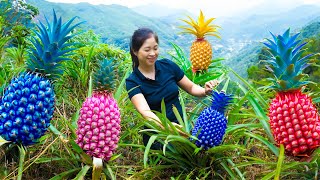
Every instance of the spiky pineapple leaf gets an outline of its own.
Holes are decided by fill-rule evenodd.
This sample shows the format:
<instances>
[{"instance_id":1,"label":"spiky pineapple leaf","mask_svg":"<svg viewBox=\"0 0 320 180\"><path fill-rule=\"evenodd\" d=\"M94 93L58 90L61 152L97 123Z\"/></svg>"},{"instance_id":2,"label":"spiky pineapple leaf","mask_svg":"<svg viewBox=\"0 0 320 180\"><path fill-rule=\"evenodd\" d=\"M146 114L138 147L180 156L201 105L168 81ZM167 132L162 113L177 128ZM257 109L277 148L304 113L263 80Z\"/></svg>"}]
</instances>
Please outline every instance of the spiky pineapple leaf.
<instances>
[{"instance_id":1,"label":"spiky pineapple leaf","mask_svg":"<svg viewBox=\"0 0 320 180\"><path fill-rule=\"evenodd\" d=\"M99 67L97 71L93 73L93 89L96 91L106 91L110 92L114 90L115 88L116 73L114 72L116 71L115 66L115 59L103 59L103 60L99 62Z\"/></svg>"},{"instance_id":2,"label":"spiky pineapple leaf","mask_svg":"<svg viewBox=\"0 0 320 180\"><path fill-rule=\"evenodd\" d=\"M196 36L196 37L200 39L205 37L207 35L214 36L218 38L222 38L218 35L217 29L220 28L219 26L211 24L214 19L215 21L215 18L211 18L207 20L205 20L205 16L203 14L201 10L200 9L200 14L197 21L196 21L192 18L189 16L186 17L190 20L181 19L181 21L185 22L186 24L190 26L191 27L185 26L179 26L179 28L183 29L182 34L192 34Z\"/></svg>"},{"instance_id":3,"label":"spiky pineapple leaf","mask_svg":"<svg viewBox=\"0 0 320 180\"><path fill-rule=\"evenodd\" d=\"M0 147L5 144L8 143L10 143L10 141L7 141L0 136Z\"/></svg>"},{"instance_id":4,"label":"spiky pineapple leaf","mask_svg":"<svg viewBox=\"0 0 320 180\"><path fill-rule=\"evenodd\" d=\"M62 24L61 16L58 20L54 9L53 12L53 22L51 22L45 17L47 25L46 27L41 21L38 26L37 24L38 31L35 31L36 36L31 38L30 40L33 45L30 50L29 57L30 57L27 61L27 67L30 71L42 73L42 74L50 77L51 78L55 78L64 72L61 68L61 62L67 60L71 60L66 57L72 54L70 52L74 50L74 48L68 48L75 44L67 42L78 33L70 33L73 29L83 23L83 22L78 23L72 26L70 26L76 17L74 17L67 22Z\"/></svg>"},{"instance_id":5,"label":"spiky pineapple leaf","mask_svg":"<svg viewBox=\"0 0 320 180\"><path fill-rule=\"evenodd\" d=\"M275 84L269 87L273 88L279 91L283 91L295 89L299 89L302 86L309 83L308 81L304 81L300 76L305 68L309 66L308 62L310 61L309 57L313 56L313 54L309 54L303 57L302 58L302 54L306 50L302 48L308 43L306 42L299 44L302 40L296 40L299 34L299 33L290 36L290 29L288 29L281 35L275 35L270 32L272 36L273 40L267 38L267 42L263 43L267 48L267 50L270 54L269 60L265 61L268 65L268 67L274 75L276 80L271 81Z\"/></svg>"}]
</instances>

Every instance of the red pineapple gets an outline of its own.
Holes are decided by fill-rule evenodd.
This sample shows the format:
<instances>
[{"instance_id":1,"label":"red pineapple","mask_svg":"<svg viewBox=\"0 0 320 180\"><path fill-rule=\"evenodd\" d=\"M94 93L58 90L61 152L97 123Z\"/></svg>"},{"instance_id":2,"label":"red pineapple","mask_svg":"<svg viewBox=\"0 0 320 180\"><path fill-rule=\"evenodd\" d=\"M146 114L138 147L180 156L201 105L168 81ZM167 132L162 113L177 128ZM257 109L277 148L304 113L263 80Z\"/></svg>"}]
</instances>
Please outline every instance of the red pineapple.
<instances>
[{"instance_id":1,"label":"red pineapple","mask_svg":"<svg viewBox=\"0 0 320 180\"><path fill-rule=\"evenodd\" d=\"M275 77L273 80L274 85L272 87L277 91L276 96L272 101L269 108L270 125L274 138L278 145L283 143L287 154L295 156L302 156L311 154L313 150L319 146L320 123L317 110L311 99L308 95L301 92L301 87L309 82L302 80L305 75L301 72L308 66L308 58L313 55L301 56L304 51L302 49L306 43L299 44L300 40L295 40L300 33L290 36L290 28L282 35L275 36L271 33L273 40L267 39L269 43L263 43L268 47L271 57L267 62L272 66L267 69L271 70Z\"/></svg>"}]
</instances>

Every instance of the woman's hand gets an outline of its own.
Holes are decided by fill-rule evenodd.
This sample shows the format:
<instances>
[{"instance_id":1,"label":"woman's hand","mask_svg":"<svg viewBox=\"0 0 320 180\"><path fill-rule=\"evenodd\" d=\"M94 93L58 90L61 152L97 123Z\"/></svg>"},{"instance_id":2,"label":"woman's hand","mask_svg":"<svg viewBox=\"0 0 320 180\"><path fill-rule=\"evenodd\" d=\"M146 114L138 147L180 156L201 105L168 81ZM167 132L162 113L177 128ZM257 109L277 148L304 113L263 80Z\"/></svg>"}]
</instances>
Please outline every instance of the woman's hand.
<instances>
[{"instance_id":1,"label":"woman's hand","mask_svg":"<svg viewBox=\"0 0 320 180\"><path fill-rule=\"evenodd\" d=\"M208 95L213 91L211 90L219 84L219 81L217 80L212 80L207 82L206 82L204 87L205 89L205 94Z\"/></svg>"}]
</instances>

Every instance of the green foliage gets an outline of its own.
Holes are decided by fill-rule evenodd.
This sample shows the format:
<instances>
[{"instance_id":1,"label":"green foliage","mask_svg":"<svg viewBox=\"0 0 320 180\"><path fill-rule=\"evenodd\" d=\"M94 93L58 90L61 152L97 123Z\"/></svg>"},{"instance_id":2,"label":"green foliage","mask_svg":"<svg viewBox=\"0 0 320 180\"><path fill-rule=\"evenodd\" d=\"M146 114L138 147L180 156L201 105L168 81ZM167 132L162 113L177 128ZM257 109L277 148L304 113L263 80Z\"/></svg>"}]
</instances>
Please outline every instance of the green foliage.
<instances>
[{"instance_id":1,"label":"green foliage","mask_svg":"<svg viewBox=\"0 0 320 180\"><path fill-rule=\"evenodd\" d=\"M313 22L302 28L300 32L301 32L301 38L304 39L313 39L311 38L319 36L320 32L320 19L317 21Z\"/></svg>"},{"instance_id":2,"label":"green foliage","mask_svg":"<svg viewBox=\"0 0 320 180\"><path fill-rule=\"evenodd\" d=\"M19 66L24 65L27 57L27 54L26 49L24 45L20 45L19 43L18 47L16 47L6 48L7 57L9 58Z\"/></svg>"},{"instance_id":3,"label":"green foliage","mask_svg":"<svg viewBox=\"0 0 320 180\"><path fill-rule=\"evenodd\" d=\"M173 49L174 47L175 52L169 52L170 55L175 63L182 69L184 73L189 79L195 83L203 86L205 82L215 79L221 78L227 74L227 69L222 65L221 60L222 62L223 58L213 59L210 65L206 71L198 72L193 72L192 70L192 66L191 62L186 56L181 47L173 43L172 42Z\"/></svg>"},{"instance_id":4,"label":"green foliage","mask_svg":"<svg viewBox=\"0 0 320 180\"><path fill-rule=\"evenodd\" d=\"M258 63L251 66L247 68L248 79L252 84L253 85L258 88L259 87L266 86L270 85L270 82L266 79L273 77L272 73L266 69L266 65L267 65L265 61L268 59L269 53L265 47L264 46L258 54L258 59L259 59Z\"/></svg>"},{"instance_id":5,"label":"green foliage","mask_svg":"<svg viewBox=\"0 0 320 180\"><path fill-rule=\"evenodd\" d=\"M8 36L11 36L11 39L10 44L16 46L21 45L25 45L25 38L31 33L29 29L34 27L34 23L32 21L33 18L38 15L39 12L37 8L29 4L27 4L20 0L15 1L13 0L1 0L0 3L0 16L3 20L3 26L4 34Z\"/></svg>"},{"instance_id":6,"label":"green foliage","mask_svg":"<svg viewBox=\"0 0 320 180\"><path fill-rule=\"evenodd\" d=\"M80 31L79 35L78 35L73 38L72 38L71 42L72 42L76 43L74 45L75 48L80 48L86 46L96 46L100 45L101 41L101 36L100 36L93 32L93 30L87 30L89 31L82 30L78 30Z\"/></svg>"}]
</instances>

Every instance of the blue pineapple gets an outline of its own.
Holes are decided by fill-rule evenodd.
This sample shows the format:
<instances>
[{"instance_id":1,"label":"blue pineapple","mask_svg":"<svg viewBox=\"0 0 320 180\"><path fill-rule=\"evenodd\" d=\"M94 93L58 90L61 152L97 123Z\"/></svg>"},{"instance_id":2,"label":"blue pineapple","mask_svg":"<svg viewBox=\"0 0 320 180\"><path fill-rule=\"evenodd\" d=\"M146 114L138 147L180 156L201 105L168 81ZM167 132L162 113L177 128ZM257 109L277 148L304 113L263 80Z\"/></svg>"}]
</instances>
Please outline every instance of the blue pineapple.
<instances>
[{"instance_id":1,"label":"blue pineapple","mask_svg":"<svg viewBox=\"0 0 320 180\"><path fill-rule=\"evenodd\" d=\"M232 99L231 95L227 95L223 92L217 93L219 92L213 92L212 95L213 101L212 99L212 104L211 106L204 109L199 116L192 131L192 135L198 137L198 141L197 139L195 143L198 147L203 147L204 149L208 149L221 144L227 125L227 120L224 114L227 106L230 102Z\"/></svg>"},{"instance_id":2,"label":"blue pineapple","mask_svg":"<svg viewBox=\"0 0 320 180\"><path fill-rule=\"evenodd\" d=\"M37 38L33 37L31 41L34 47L31 50L30 57L27 61L27 71L22 73L17 77L13 78L10 83L5 89L3 97L0 100L0 135L6 140L16 143L20 143L26 146L36 143L39 138L43 136L50 124L50 121L53 116L55 101L55 94L53 89L52 80L59 76L62 72L61 66L61 62L69 59L67 57L73 49L68 47L73 44L67 41L75 35L70 33L78 24L70 26L75 17L63 24L61 18L57 19L55 12L53 10L53 22L51 23L46 19L48 25L47 27L42 23L36 27L38 27L39 31L35 31Z\"/></svg>"}]
</instances>

